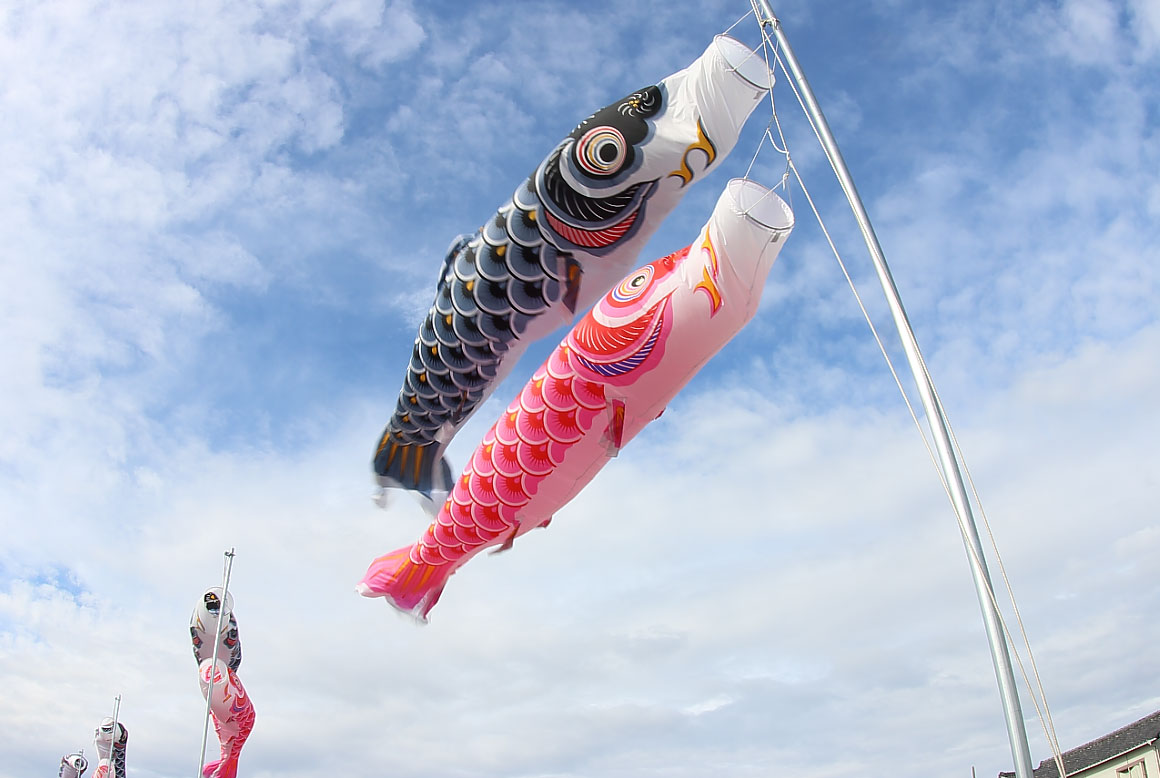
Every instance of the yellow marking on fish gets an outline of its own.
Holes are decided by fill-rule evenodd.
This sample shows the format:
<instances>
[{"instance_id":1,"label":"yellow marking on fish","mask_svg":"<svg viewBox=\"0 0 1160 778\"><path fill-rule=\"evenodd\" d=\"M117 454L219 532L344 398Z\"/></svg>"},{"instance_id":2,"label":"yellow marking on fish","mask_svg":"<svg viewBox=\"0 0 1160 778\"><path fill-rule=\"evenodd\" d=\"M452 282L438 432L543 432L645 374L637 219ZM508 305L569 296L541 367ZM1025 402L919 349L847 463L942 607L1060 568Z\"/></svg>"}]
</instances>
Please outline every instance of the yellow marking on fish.
<instances>
[{"instance_id":1,"label":"yellow marking on fish","mask_svg":"<svg viewBox=\"0 0 1160 778\"><path fill-rule=\"evenodd\" d=\"M425 447L420 447L420 450L416 452L416 455L414 469L414 482L419 483L423 458L421 449Z\"/></svg>"},{"instance_id":2,"label":"yellow marking on fish","mask_svg":"<svg viewBox=\"0 0 1160 778\"><path fill-rule=\"evenodd\" d=\"M715 314L721 306L722 298L716 284L710 274L708 268L703 268L703 280L694 287L696 289L702 289L706 291L710 298L711 311L710 315Z\"/></svg>"},{"instance_id":3,"label":"yellow marking on fish","mask_svg":"<svg viewBox=\"0 0 1160 778\"><path fill-rule=\"evenodd\" d=\"M450 326L453 322L453 317L450 313L444 317L445 319L445 323Z\"/></svg>"},{"instance_id":4,"label":"yellow marking on fish","mask_svg":"<svg viewBox=\"0 0 1160 778\"><path fill-rule=\"evenodd\" d=\"M426 383L427 381L426 373L424 372L418 374L418 380L422 383Z\"/></svg>"},{"instance_id":5,"label":"yellow marking on fish","mask_svg":"<svg viewBox=\"0 0 1160 778\"><path fill-rule=\"evenodd\" d=\"M714 162L717 156L717 150L711 139L706 134L700 119L698 118L697 126L698 140L686 148L682 158L681 167L669 173L667 177L676 177L682 179L682 187L688 184L695 175L689 163L689 159L692 152L698 150L702 151L707 155L706 168Z\"/></svg>"},{"instance_id":6,"label":"yellow marking on fish","mask_svg":"<svg viewBox=\"0 0 1160 778\"><path fill-rule=\"evenodd\" d=\"M505 256L507 248L507 244L503 244L496 248L496 254L500 257Z\"/></svg>"},{"instance_id":7,"label":"yellow marking on fish","mask_svg":"<svg viewBox=\"0 0 1160 778\"><path fill-rule=\"evenodd\" d=\"M433 356L437 356L438 352L438 348L435 346L430 347L430 352Z\"/></svg>"},{"instance_id":8,"label":"yellow marking on fish","mask_svg":"<svg viewBox=\"0 0 1160 778\"><path fill-rule=\"evenodd\" d=\"M410 398L409 399L411 404L413 405L417 404L417 399L416 397L412 397Z\"/></svg>"},{"instance_id":9,"label":"yellow marking on fish","mask_svg":"<svg viewBox=\"0 0 1160 778\"><path fill-rule=\"evenodd\" d=\"M401 447L402 454L400 461L400 471L405 471L411 450L409 446L407 447Z\"/></svg>"},{"instance_id":10,"label":"yellow marking on fish","mask_svg":"<svg viewBox=\"0 0 1160 778\"><path fill-rule=\"evenodd\" d=\"M390 451L386 465L386 468L390 469L389 468L395 457L398 449L398 444L391 443Z\"/></svg>"},{"instance_id":11,"label":"yellow marking on fish","mask_svg":"<svg viewBox=\"0 0 1160 778\"><path fill-rule=\"evenodd\" d=\"M474 285L474 281L470 281L466 282L465 287L466 291L471 292L473 289Z\"/></svg>"},{"instance_id":12,"label":"yellow marking on fish","mask_svg":"<svg viewBox=\"0 0 1160 778\"><path fill-rule=\"evenodd\" d=\"M536 211L530 211L528 217L530 221L534 222L537 220Z\"/></svg>"},{"instance_id":13,"label":"yellow marking on fish","mask_svg":"<svg viewBox=\"0 0 1160 778\"><path fill-rule=\"evenodd\" d=\"M715 315L722 305L722 295L716 281L719 274L719 262L715 248L710 238L707 236L701 245L701 249L707 252L709 259L708 266L702 268L703 280L694 286L694 290L703 289L709 296L711 305L710 316Z\"/></svg>"}]
</instances>

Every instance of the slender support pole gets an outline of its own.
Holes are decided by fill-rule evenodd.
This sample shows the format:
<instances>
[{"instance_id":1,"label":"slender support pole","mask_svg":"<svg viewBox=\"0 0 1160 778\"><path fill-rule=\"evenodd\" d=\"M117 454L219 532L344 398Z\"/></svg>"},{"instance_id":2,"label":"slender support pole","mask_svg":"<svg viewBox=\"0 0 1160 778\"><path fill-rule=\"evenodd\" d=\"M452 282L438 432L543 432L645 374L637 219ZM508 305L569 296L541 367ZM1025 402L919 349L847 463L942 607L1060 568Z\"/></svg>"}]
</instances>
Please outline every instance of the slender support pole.
<instances>
[{"instance_id":1,"label":"slender support pole","mask_svg":"<svg viewBox=\"0 0 1160 778\"><path fill-rule=\"evenodd\" d=\"M992 587L983 552L958 463L953 451L943 410L938 402L932 382L923 365L917 341L911 328L882 250L853 181L818 103L770 5L769 0L752 0L762 26L771 30L792 73L830 161L857 220L884 292L910 368L914 376L953 506L961 521L967 554L982 612L1005 716L1012 754L1017 778L1032 778L1033 772L1025 727L1004 631L992 597Z\"/></svg>"},{"instance_id":2,"label":"slender support pole","mask_svg":"<svg viewBox=\"0 0 1160 778\"><path fill-rule=\"evenodd\" d=\"M223 581L221 604L218 610L214 636L215 643L209 673L209 686L206 696L206 703L205 718L203 722L203 738L201 747L198 772L196 778L202 778L202 774L205 764L205 751L208 740L209 719L211 714L211 704L220 643L220 630L222 617L228 602L228 588L232 570L233 559L235 555L233 546L229 551L223 552L226 559Z\"/></svg>"},{"instance_id":3,"label":"slender support pole","mask_svg":"<svg viewBox=\"0 0 1160 778\"><path fill-rule=\"evenodd\" d=\"M113 714L112 718L113 722L112 726L110 746L110 758L109 775L113 778L126 778L116 774L116 760L113 756L117 735L117 727L119 719L119 710L121 702L121 695L118 694L114 700Z\"/></svg>"}]
</instances>

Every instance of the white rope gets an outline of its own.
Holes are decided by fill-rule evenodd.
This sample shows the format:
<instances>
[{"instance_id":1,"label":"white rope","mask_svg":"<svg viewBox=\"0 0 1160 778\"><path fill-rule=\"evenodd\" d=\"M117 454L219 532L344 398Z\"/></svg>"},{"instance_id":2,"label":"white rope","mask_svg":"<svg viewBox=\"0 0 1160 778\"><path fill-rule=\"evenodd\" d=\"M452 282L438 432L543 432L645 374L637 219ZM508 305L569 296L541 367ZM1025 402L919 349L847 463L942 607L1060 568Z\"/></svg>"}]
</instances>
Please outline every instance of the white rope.
<instances>
[{"instance_id":1,"label":"white rope","mask_svg":"<svg viewBox=\"0 0 1160 778\"><path fill-rule=\"evenodd\" d=\"M209 722L211 715L211 704L220 643L220 630L223 613L226 609L228 600L228 590L234 555L234 547L224 553L225 559L224 568L222 594L217 616L214 635L214 647L209 674L209 686L206 695L206 706L203 724L203 734L198 772L196 778L202 778L202 771L205 765L205 752L207 747Z\"/></svg>"},{"instance_id":2,"label":"white rope","mask_svg":"<svg viewBox=\"0 0 1160 778\"><path fill-rule=\"evenodd\" d=\"M1016 619L1035 681L1034 687L1018 649L1013 643L1010 631L1000 609L993 586L988 582L987 591L1012 652L1018 664L1061 777L1066 778L1062 755L1034 654L995 538L964 456L930 377L925 360L919 352L916 359L927 378L952 439L954 448L965 472L993 549ZM946 476L939 466L927 435L909 398L890 357L822 218L791 156L774 107L771 89L771 105L773 116L758 149L767 137L772 146L785 154L788 169L792 171L833 253L882 354L925 446L949 500L954 503ZM813 132L823 147L821 135L777 50L777 43L770 40L764 26L760 25L763 49L772 48L775 59L801 106ZM973 544L969 542L969 533L962 516L955 510L955 515L968 552L976 563L980 562ZM776 123L783 144L780 150L768 130ZM826 158L837 175L834 161L827 152Z\"/></svg>"}]
</instances>

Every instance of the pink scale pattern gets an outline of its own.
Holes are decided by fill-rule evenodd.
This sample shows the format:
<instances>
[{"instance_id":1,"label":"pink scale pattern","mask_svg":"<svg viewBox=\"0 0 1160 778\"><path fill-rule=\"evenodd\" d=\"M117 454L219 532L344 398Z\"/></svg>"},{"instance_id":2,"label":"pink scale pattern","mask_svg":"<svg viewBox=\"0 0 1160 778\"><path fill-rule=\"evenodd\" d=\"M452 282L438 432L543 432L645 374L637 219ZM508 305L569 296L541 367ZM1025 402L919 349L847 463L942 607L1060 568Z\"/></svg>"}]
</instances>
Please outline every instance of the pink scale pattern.
<instances>
[{"instance_id":1,"label":"pink scale pattern","mask_svg":"<svg viewBox=\"0 0 1160 778\"><path fill-rule=\"evenodd\" d=\"M571 448L584 437L606 405L603 385L579 376L572 367L566 342L559 346L483 438L434 521L415 545L375 559L359 587L366 596L385 596L401 609L423 618L434 605L448 577L469 555L514 536L520 525L519 511L534 497L540 484L558 468Z\"/></svg>"}]
</instances>

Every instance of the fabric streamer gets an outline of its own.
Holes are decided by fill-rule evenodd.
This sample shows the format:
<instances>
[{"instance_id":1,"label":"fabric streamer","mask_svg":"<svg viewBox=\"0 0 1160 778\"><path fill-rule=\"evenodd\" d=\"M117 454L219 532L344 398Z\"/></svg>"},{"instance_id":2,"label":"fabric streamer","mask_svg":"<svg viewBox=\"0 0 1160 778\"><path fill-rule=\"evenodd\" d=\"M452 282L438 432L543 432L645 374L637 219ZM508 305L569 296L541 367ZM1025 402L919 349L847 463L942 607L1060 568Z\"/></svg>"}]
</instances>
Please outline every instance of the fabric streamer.
<instances>
[{"instance_id":1,"label":"fabric streamer","mask_svg":"<svg viewBox=\"0 0 1160 778\"><path fill-rule=\"evenodd\" d=\"M638 261L638 253L693 183L717 167L735 145L743 124L771 87L774 78L763 60L738 40L720 34L691 65L592 114L561 141L498 211L473 234L458 236L444 258L433 303L419 329L395 410L379 440L373 464L380 486L410 490L426 498L425 507L433 514L452 483L452 471L443 454L449 441L514 366L528 344L555 331L597 300Z\"/></svg>"},{"instance_id":2,"label":"fabric streamer","mask_svg":"<svg viewBox=\"0 0 1160 778\"><path fill-rule=\"evenodd\" d=\"M768 273L794 223L791 210L776 194L751 180L731 180L694 244L632 272L613 288L569 333L486 434L437 515L419 541L374 560L357 588L364 597L383 597L396 608L424 622L451 575L469 559L490 546L510 547L514 539L533 528L546 526L556 511L570 501L620 449L661 413L679 390L755 315Z\"/></svg>"},{"instance_id":3,"label":"fabric streamer","mask_svg":"<svg viewBox=\"0 0 1160 778\"><path fill-rule=\"evenodd\" d=\"M124 725L110 717L105 717L95 731L94 740L94 745L98 753L99 760L93 778L126 778L125 766L128 732Z\"/></svg>"},{"instance_id":4,"label":"fabric streamer","mask_svg":"<svg viewBox=\"0 0 1160 778\"><path fill-rule=\"evenodd\" d=\"M202 778L236 778L240 753L254 726L255 712L252 702L236 673L241 664L241 647L231 594L222 597L222 587L212 587L204 593L191 618L190 630L203 698L207 700L220 746L220 758L204 765ZM217 662L213 659L215 643L217 647ZM220 626L215 635L215 624Z\"/></svg>"}]
</instances>

